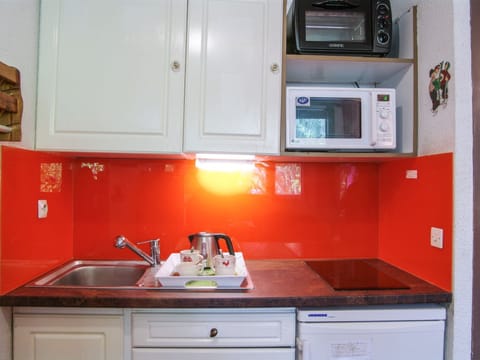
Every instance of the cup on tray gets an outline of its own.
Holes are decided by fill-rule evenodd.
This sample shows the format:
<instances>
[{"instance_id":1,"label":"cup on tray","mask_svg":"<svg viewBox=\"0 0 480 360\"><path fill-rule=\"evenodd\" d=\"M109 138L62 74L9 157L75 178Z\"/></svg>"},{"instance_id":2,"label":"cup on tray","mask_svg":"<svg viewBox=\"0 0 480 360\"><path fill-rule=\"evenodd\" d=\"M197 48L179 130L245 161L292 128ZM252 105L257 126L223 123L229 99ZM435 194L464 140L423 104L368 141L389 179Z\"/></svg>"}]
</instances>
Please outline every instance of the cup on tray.
<instances>
[{"instance_id":1,"label":"cup on tray","mask_svg":"<svg viewBox=\"0 0 480 360\"><path fill-rule=\"evenodd\" d=\"M194 264L197 264L202 262L203 258L203 256L201 255L199 250L189 249L188 250L184 250L180 251L180 261L183 262L190 262Z\"/></svg>"},{"instance_id":2,"label":"cup on tray","mask_svg":"<svg viewBox=\"0 0 480 360\"><path fill-rule=\"evenodd\" d=\"M236 259L235 255L228 254L224 254L222 255L216 255L214 258L214 262L215 274L218 275L234 275L236 272Z\"/></svg>"},{"instance_id":3,"label":"cup on tray","mask_svg":"<svg viewBox=\"0 0 480 360\"><path fill-rule=\"evenodd\" d=\"M171 275L174 276L196 276L200 274L200 273L203 269L203 265L200 263L196 264L192 262L179 262L175 267Z\"/></svg>"}]
</instances>

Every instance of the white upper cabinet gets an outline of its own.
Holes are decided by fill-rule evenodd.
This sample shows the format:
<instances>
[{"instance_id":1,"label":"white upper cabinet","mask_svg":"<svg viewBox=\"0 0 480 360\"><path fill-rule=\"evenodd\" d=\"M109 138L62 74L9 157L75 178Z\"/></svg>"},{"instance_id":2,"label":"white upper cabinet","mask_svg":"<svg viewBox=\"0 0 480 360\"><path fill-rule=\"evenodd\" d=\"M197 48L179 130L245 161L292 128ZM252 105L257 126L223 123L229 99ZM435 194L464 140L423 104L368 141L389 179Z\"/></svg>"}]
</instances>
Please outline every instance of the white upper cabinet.
<instances>
[{"instance_id":1,"label":"white upper cabinet","mask_svg":"<svg viewBox=\"0 0 480 360\"><path fill-rule=\"evenodd\" d=\"M42 0L41 11L36 148L42 150L133 153L230 152L279 154L282 74L282 40L283 0Z\"/></svg>"},{"instance_id":2,"label":"white upper cabinet","mask_svg":"<svg viewBox=\"0 0 480 360\"><path fill-rule=\"evenodd\" d=\"M42 0L41 5L37 122L37 149L137 153L182 152L186 23L187 0Z\"/></svg>"},{"instance_id":3,"label":"white upper cabinet","mask_svg":"<svg viewBox=\"0 0 480 360\"><path fill-rule=\"evenodd\" d=\"M188 39L185 106L184 152L200 152L205 151L220 152L278 154L280 143L281 92L282 84L282 44L283 0L189 0L188 25Z\"/></svg>"}]
</instances>

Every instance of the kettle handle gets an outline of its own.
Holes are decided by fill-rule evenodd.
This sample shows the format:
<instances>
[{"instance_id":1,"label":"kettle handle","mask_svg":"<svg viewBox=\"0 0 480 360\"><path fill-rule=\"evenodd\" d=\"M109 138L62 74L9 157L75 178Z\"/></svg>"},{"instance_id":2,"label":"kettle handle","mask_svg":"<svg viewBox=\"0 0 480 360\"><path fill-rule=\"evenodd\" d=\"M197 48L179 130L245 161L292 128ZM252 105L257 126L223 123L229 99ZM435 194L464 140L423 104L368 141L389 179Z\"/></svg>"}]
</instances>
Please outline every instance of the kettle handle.
<instances>
[{"instance_id":1,"label":"kettle handle","mask_svg":"<svg viewBox=\"0 0 480 360\"><path fill-rule=\"evenodd\" d=\"M224 239L227 246L228 250L231 255L235 255L235 254L232 242L230 238L230 237L225 234L219 233L215 234L214 235L215 239L217 244L217 246L220 250L220 248L218 240L220 239Z\"/></svg>"}]
</instances>

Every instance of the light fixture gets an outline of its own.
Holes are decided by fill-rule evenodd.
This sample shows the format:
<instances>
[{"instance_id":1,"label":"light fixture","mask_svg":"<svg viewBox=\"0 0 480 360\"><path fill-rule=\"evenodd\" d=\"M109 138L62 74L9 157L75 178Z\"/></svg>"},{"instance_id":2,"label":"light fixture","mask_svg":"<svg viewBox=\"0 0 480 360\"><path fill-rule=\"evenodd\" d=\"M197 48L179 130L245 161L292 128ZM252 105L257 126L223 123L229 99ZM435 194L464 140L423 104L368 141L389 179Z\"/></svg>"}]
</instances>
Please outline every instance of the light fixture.
<instances>
[{"instance_id":1,"label":"light fixture","mask_svg":"<svg viewBox=\"0 0 480 360\"><path fill-rule=\"evenodd\" d=\"M255 167L255 155L233 154L197 154L196 157L195 165L197 169L222 172L232 172L253 171Z\"/></svg>"},{"instance_id":2,"label":"light fixture","mask_svg":"<svg viewBox=\"0 0 480 360\"><path fill-rule=\"evenodd\" d=\"M221 154L197 154L195 164L197 171L197 180L205 190L217 195L229 195L246 194L250 192L252 187L252 180L255 170L255 155Z\"/></svg>"}]
</instances>

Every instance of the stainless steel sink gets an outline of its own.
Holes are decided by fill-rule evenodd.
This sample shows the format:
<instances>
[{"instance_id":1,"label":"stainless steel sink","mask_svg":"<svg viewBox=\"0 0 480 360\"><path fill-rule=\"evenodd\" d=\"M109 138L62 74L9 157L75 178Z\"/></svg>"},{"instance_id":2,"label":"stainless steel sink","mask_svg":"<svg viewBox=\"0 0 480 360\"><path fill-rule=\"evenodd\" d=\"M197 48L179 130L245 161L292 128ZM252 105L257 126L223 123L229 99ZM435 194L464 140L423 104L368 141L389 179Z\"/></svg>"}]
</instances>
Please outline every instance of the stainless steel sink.
<instances>
[{"instance_id":1,"label":"stainless steel sink","mask_svg":"<svg viewBox=\"0 0 480 360\"><path fill-rule=\"evenodd\" d=\"M107 261L85 260L72 261L30 283L29 286L69 287L94 287L105 288L134 287L143 286L139 283L143 276L150 267L145 261Z\"/></svg>"}]
</instances>

